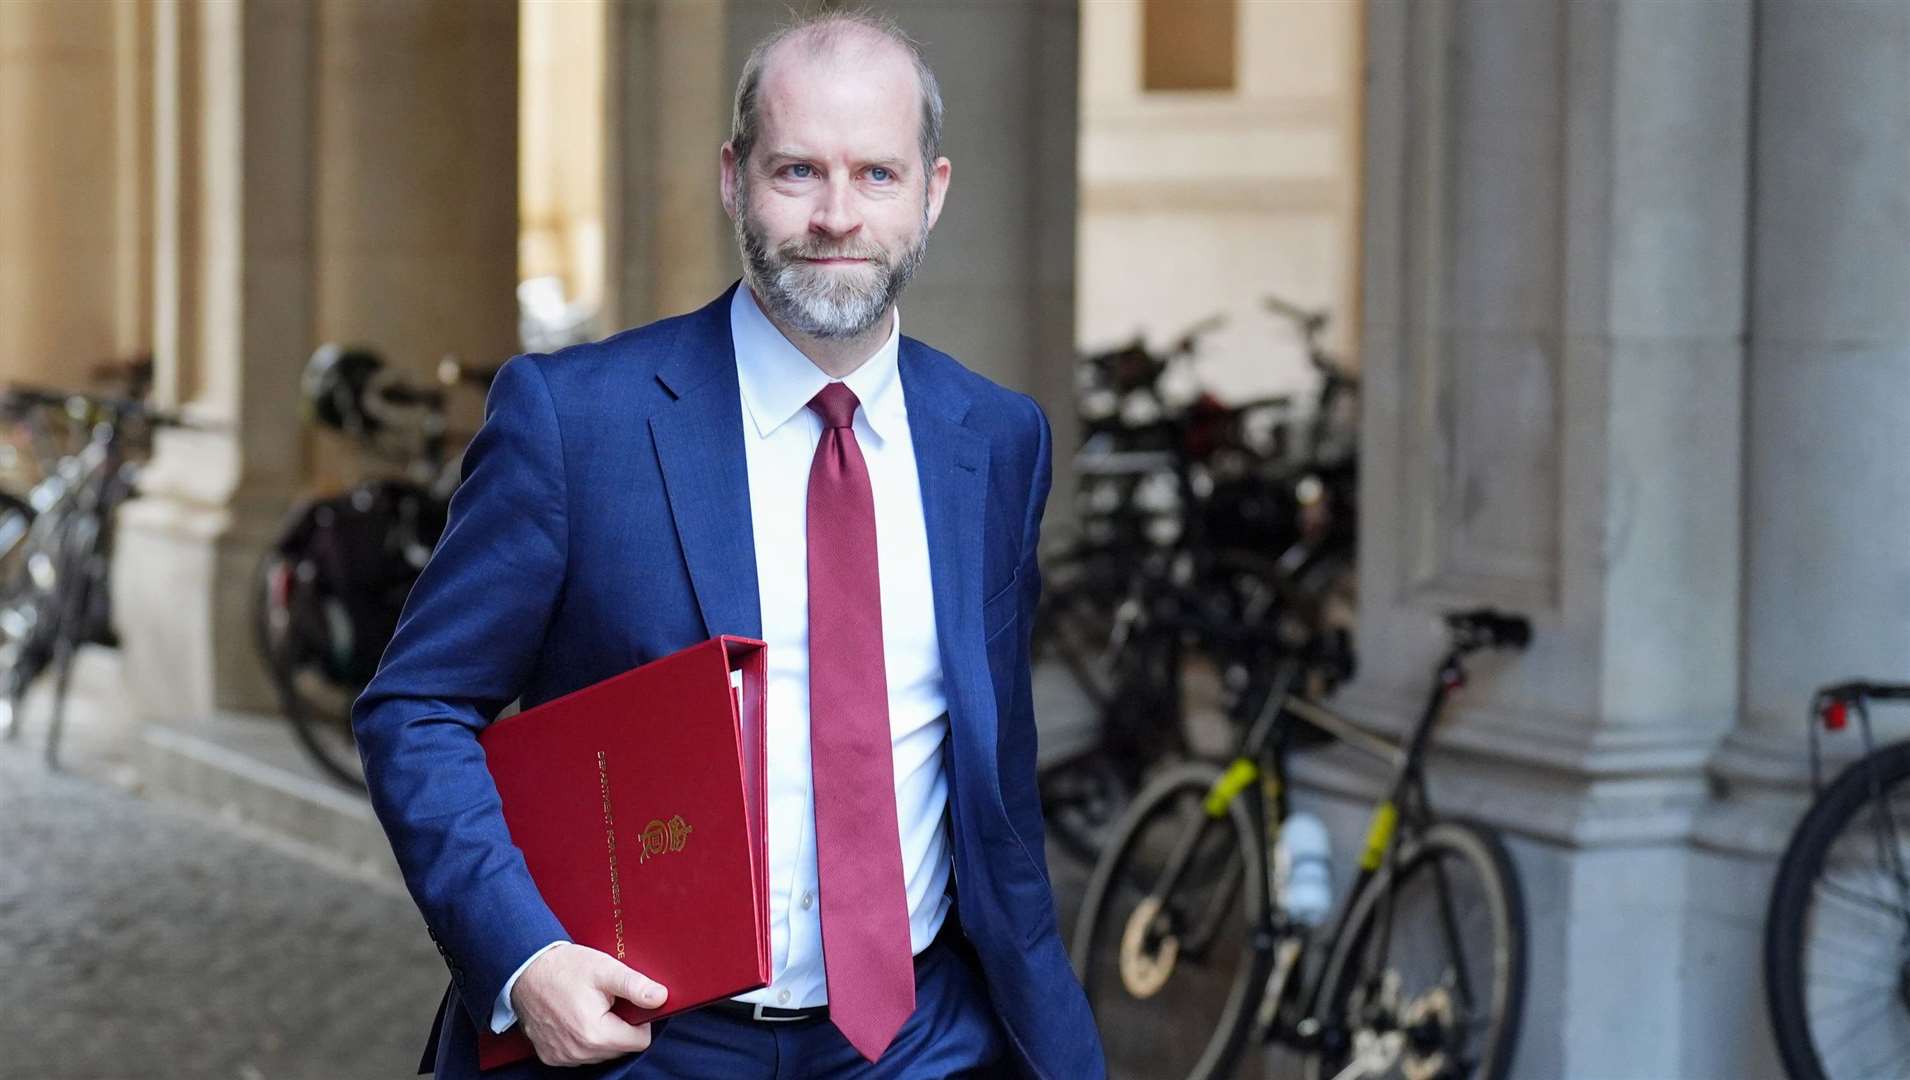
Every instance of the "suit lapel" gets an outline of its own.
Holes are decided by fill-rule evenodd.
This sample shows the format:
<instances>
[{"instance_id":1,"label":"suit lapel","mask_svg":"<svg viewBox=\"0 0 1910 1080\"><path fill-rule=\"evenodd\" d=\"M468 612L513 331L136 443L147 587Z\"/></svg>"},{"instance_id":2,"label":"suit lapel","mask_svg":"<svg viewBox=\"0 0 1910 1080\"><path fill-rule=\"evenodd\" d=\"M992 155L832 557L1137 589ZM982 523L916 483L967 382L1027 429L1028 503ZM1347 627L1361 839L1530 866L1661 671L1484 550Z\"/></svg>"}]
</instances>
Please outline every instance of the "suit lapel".
<instances>
[{"instance_id":1,"label":"suit lapel","mask_svg":"<svg viewBox=\"0 0 1910 1080\"><path fill-rule=\"evenodd\" d=\"M965 395L938 380L922 345L904 337L899 361L921 491L928 545L935 621L952 721L990 743L996 722L985 657L982 653L981 603L984 512L989 455L986 439L962 424L970 403Z\"/></svg>"},{"instance_id":2,"label":"suit lapel","mask_svg":"<svg viewBox=\"0 0 1910 1080\"><path fill-rule=\"evenodd\" d=\"M687 319L673 358L656 375L675 400L652 415L650 425L678 537L707 633L761 637L761 620L740 397L729 317L733 285L722 297Z\"/></svg>"}]
</instances>

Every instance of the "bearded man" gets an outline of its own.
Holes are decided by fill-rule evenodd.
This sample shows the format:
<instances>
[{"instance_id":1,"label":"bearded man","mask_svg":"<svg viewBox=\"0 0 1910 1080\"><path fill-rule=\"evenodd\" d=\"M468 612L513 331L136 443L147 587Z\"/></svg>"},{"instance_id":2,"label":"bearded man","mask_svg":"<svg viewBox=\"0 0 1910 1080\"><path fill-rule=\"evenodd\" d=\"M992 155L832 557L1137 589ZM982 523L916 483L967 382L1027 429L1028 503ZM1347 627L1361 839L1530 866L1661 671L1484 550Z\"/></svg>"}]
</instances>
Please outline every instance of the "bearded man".
<instances>
[{"instance_id":1,"label":"bearded man","mask_svg":"<svg viewBox=\"0 0 1910 1080\"><path fill-rule=\"evenodd\" d=\"M353 710L373 803L452 979L419 1071L474 1078L476 1028L524 1027L538 1059L484 1074L502 1080L557 1074L584 1077L894 1077L1015 1074L1076 1080L1106 1073L1097 1035L1057 933L1035 777L1028 631L1039 589L1035 544L1050 484L1050 434L1040 407L901 333L897 305L945 203L951 164L938 153L944 112L935 78L912 43L887 20L838 12L798 23L761 42L744 65L719 185L744 263L745 277L704 309L550 355L516 356L498 374L441 542L416 586L380 670ZM476 735L510 701L538 704L720 633L768 642L767 813L772 982L763 990L638 1027L609 1012L617 997L655 1008L669 990L602 952L568 942L512 846Z\"/></svg>"}]
</instances>

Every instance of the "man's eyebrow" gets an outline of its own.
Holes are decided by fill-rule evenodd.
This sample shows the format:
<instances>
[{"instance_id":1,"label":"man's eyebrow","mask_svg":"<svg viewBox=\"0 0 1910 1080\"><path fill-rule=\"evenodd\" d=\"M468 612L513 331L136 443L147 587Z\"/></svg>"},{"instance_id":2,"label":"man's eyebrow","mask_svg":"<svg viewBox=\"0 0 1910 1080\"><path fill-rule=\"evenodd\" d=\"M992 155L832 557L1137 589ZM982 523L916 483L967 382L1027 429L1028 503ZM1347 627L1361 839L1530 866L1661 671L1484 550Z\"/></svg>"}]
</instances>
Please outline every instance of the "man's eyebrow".
<instances>
[{"instance_id":1,"label":"man's eyebrow","mask_svg":"<svg viewBox=\"0 0 1910 1080\"><path fill-rule=\"evenodd\" d=\"M776 161L808 161L813 159L814 155L796 147L780 147L764 150L763 159L765 163ZM866 167L882 167L898 173L906 172L908 165L907 156L885 156L863 160L862 165Z\"/></svg>"}]
</instances>

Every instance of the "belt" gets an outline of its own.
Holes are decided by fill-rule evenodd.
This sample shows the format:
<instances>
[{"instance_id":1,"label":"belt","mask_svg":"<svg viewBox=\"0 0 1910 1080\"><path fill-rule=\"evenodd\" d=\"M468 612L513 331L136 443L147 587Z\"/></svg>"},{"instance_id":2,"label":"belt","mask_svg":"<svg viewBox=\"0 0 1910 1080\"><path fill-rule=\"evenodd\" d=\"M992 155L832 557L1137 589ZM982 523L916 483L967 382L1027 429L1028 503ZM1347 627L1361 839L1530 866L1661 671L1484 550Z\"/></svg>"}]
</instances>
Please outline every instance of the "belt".
<instances>
[{"instance_id":1,"label":"belt","mask_svg":"<svg viewBox=\"0 0 1910 1080\"><path fill-rule=\"evenodd\" d=\"M782 1023L812 1023L827 1019L829 1012L827 1004L802 1008L785 1008L723 998L700 1007L697 1011L745 1022ZM948 947L950 939L960 937L955 927L954 913L951 909L935 939L913 958L918 979L921 971L938 950Z\"/></svg>"}]
</instances>

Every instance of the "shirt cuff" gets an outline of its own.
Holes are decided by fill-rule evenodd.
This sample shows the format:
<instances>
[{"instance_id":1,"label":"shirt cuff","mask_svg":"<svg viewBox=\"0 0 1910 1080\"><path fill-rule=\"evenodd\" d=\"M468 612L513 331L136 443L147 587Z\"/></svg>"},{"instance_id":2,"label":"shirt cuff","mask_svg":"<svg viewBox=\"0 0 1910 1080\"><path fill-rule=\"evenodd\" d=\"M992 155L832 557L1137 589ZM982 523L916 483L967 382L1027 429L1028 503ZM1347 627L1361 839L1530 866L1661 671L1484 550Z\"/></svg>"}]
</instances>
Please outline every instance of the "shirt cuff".
<instances>
[{"instance_id":1,"label":"shirt cuff","mask_svg":"<svg viewBox=\"0 0 1910 1080\"><path fill-rule=\"evenodd\" d=\"M537 958L564 942L560 940L551 942L530 955L506 981L495 1002L490 1025L493 1033L503 1033L517 1022L517 1016L511 1003L510 996L517 980Z\"/></svg>"}]
</instances>

